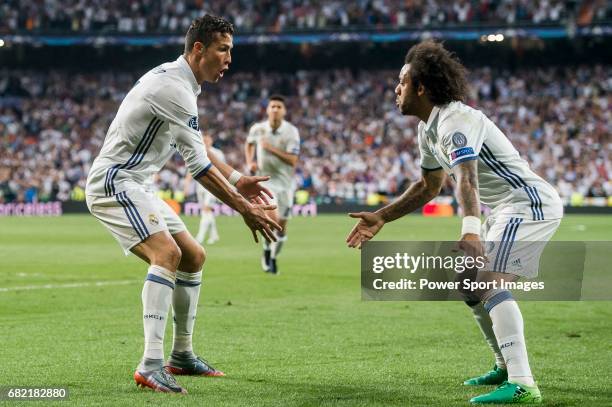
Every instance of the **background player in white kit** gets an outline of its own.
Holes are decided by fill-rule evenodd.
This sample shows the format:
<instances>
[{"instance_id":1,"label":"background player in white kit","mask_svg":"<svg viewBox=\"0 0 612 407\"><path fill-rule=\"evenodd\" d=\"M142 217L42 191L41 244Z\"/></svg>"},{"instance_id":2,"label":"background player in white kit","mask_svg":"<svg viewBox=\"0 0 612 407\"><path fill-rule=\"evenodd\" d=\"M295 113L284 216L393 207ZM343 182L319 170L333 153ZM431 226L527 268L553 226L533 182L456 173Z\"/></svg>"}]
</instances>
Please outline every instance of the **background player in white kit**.
<instances>
[{"instance_id":1,"label":"background player in white kit","mask_svg":"<svg viewBox=\"0 0 612 407\"><path fill-rule=\"evenodd\" d=\"M218 241L220 237L217 229L213 205L217 202L216 198L211 192L207 190L199 183L195 183L195 191L198 203L200 206L200 219L199 228L195 238L198 242L203 243L210 230L209 238L206 243L213 244ZM213 155L220 161L225 162L225 156L223 152L213 146L213 140L210 134L204 132L203 139L209 157ZM187 196L188 192L191 187L193 178L188 172L185 179L185 195Z\"/></svg>"},{"instance_id":2,"label":"background player in white kit","mask_svg":"<svg viewBox=\"0 0 612 407\"><path fill-rule=\"evenodd\" d=\"M286 239L287 221L291 217L291 213L296 186L294 176L300 150L300 140L299 133L296 127L284 119L286 113L285 98L279 95L272 95L269 100L266 112L269 119L253 125L250 130L245 145L246 164L251 174L265 174L270 176L270 180L264 183L273 193L277 209L271 211L271 218L278 222L283 231L277 233L277 241L272 243L264 242L264 251L262 257L262 268L267 272L278 274L277 258Z\"/></svg>"},{"instance_id":3,"label":"background player in white kit","mask_svg":"<svg viewBox=\"0 0 612 407\"><path fill-rule=\"evenodd\" d=\"M233 26L224 19L207 15L193 21L186 35L184 53L176 61L163 64L142 76L123 100L106 136L104 144L89 173L86 190L87 204L90 211L114 236L127 254L131 252L150 264L142 293L144 334L145 338L144 355L134 375L137 385L165 392L186 392L175 380L171 373L210 376L223 376L193 352L192 337L200 289L205 252L187 231L182 221L166 203L146 189L146 184L177 150L182 155L193 177L219 198L240 213L257 242L257 230L267 239L274 240L274 231L281 228L267 217L266 210L275 206L263 204L270 192L259 184L265 177L244 176L213 157L207 157L198 126L197 96L202 82L217 82L228 68L231 61ZM171 356L164 369L163 340L170 303L174 314L174 336ZM234 191L230 183L235 185L238 192Z\"/></svg>"},{"instance_id":4,"label":"background player in white kit","mask_svg":"<svg viewBox=\"0 0 612 407\"><path fill-rule=\"evenodd\" d=\"M422 178L394 202L373 213L363 212L349 215L360 219L346 239L350 247L360 247L363 242L372 238L385 224L419 208L439 194L445 172L456 181L456 195L464 217L459 248L472 258L484 254L491 260L485 269L477 272L478 281L509 280L537 275L542 246L526 253L521 245L514 245L515 241L548 241L557 229L563 214L562 203L556 191L532 171L502 132L484 114L462 103L467 93L466 69L440 43L424 42L410 48L399 76L400 82L396 89L398 107L403 115L415 115L422 120L418 126L418 142L421 153ZM481 376L465 381L465 385L500 385L495 391L472 398L471 403L528 403L541 401L541 394L533 379L528 360L521 312L509 291L497 289L466 297L466 303L471 307L475 318L496 357L496 364L493 370ZM480 202L492 208L492 212L481 229ZM480 239L488 243L486 251Z\"/></svg>"}]
</instances>

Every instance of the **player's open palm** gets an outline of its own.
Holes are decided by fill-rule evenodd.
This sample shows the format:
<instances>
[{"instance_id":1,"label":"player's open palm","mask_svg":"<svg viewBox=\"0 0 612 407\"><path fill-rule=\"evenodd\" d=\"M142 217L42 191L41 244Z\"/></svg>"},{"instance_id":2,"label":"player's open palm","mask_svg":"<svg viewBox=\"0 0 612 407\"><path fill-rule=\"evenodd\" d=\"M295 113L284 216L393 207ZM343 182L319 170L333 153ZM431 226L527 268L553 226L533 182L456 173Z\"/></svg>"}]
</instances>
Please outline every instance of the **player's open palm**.
<instances>
[{"instance_id":1,"label":"player's open palm","mask_svg":"<svg viewBox=\"0 0 612 407\"><path fill-rule=\"evenodd\" d=\"M370 212L360 212L356 213L349 213L350 217L359 219L359 222L353 227L346 240L349 247L357 248L360 249L363 242L370 240L381 230L385 222L379 214Z\"/></svg>"},{"instance_id":2,"label":"player's open palm","mask_svg":"<svg viewBox=\"0 0 612 407\"><path fill-rule=\"evenodd\" d=\"M270 176L251 176L243 175L236 184L236 188L239 193L248 200L254 202L267 205L271 202L268 200L273 198L272 192L261 184L261 182L269 180Z\"/></svg>"},{"instance_id":3,"label":"player's open palm","mask_svg":"<svg viewBox=\"0 0 612 407\"><path fill-rule=\"evenodd\" d=\"M267 241L276 241L276 237L273 230L280 231L283 229L278 224L267 215L266 211L276 209L276 205L264 204L256 204L250 206L249 210L248 210L242 214L245 223L252 231L255 242L259 241L256 233L258 230Z\"/></svg>"}]
</instances>

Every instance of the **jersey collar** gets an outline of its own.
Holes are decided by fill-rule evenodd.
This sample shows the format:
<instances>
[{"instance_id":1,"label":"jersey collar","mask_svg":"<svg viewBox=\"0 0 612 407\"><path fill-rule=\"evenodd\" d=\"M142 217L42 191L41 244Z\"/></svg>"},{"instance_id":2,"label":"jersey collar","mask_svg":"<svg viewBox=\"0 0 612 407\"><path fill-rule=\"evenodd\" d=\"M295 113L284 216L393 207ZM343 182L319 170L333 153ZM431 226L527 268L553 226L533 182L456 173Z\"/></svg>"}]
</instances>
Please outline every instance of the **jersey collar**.
<instances>
[{"instance_id":1,"label":"jersey collar","mask_svg":"<svg viewBox=\"0 0 612 407\"><path fill-rule=\"evenodd\" d=\"M436 120L436 118L440 110L439 106L434 106L425 125L425 131L429 131Z\"/></svg>"},{"instance_id":2,"label":"jersey collar","mask_svg":"<svg viewBox=\"0 0 612 407\"><path fill-rule=\"evenodd\" d=\"M184 79L190 84L195 95L198 96L201 92L201 86L197 82L194 74L186 59L184 55L180 55L176 61L181 70L183 74Z\"/></svg>"},{"instance_id":3,"label":"jersey collar","mask_svg":"<svg viewBox=\"0 0 612 407\"><path fill-rule=\"evenodd\" d=\"M281 122L281 123L277 129L276 128L276 133L274 133L274 131L269 121L270 120L266 120L266 123L269 130L271 134L277 134L280 133L285 124L285 120L283 119Z\"/></svg>"}]
</instances>

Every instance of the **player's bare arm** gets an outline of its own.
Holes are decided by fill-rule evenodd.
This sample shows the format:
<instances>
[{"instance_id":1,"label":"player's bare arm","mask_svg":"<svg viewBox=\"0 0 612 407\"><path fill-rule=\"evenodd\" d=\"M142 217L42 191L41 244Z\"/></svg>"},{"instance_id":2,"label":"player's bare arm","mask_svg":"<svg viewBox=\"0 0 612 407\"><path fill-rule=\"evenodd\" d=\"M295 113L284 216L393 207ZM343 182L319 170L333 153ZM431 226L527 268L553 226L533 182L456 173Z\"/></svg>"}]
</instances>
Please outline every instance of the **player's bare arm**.
<instances>
[{"instance_id":1,"label":"player's bare arm","mask_svg":"<svg viewBox=\"0 0 612 407\"><path fill-rule=\"evenodd\" d=\"M237 211L242 215L245 222L252 232L256 242L259 242L255 231L259 231L267 241L276 241L274 230L281 230L280 226L266 215L265 211L275 209L276 205L262 204L251 205L242 195L234 191L231 186L221 172L213 166L204 175L197 179L203 186L219 199Z\"/></svg>"},{"instance_id":2,"label":"player's bare arm","mask_svg":"<svg viewBox=\"0 0 612 407\"><path fill-rule=\"evenodd\" d=\"M429 170L423 169L421 179L409 187L397 200L375 212L368 212L350 213L349 216L359 219L358 223L353 227L346 240L349 247L360 248L362 243L369 240L381 230L385 223L395 220L421 207L438 195L440 191L444 177L444 173L441 169L433 170Z\"/></svg>"},{"instance_id":3,"label":"player's bare arm","mask_svg":"<svg viewBox=\"0 0 612 407\"><path fill-rule=\"evenodd\" d=\"M457 180L456 191L456 197L464 216L464 221L467 218L468 223L473 218L479 225L480 211L480 200L478 190L478 177L477 160L470 160L459 164L455 168L454 174ZM484 250L480 240L479 231L474 228L464 228L458 247L471 257L484 256Z\"/></svg>"},{"instance_id":4,"label":"player's bare arm","mask_svg":"<svg viewBox=\"0 0 612 407\"><path fill-rule=\"evenodd\" d=\"M426 204L438 195L440 191L444 177L444 172L440 169L430 171L423 168L421 179L412 185L394 202L382 208L377 211L385 223L393 221L410 213Z\"/></svg>"},{"instance_id":5,"label":"player's bare arm","mask_svg":"<svg viewBox=\"0 0 612 407\"><path fill-rule=\"evenodd\" d=\"M255 158L255 150L256 148L255 143L251 143L247 142L245 145L245 151L246 163L247 167L251 174L252 175L256 174L257 168L257 164Z\"/></svg>"},{"instance_id":6,"label":"player's bare arm","mask_svg":"<svg viewBox=\"0 0 612 407\"><path fill-rule=\"evenodd\" d=\"M296 154L292 154L284 151L275 147L270 144L264 139L261 142L263 149L269 152L277 157L285 163L294 167L297 165L298 157Z\"/></svg>"}]
</instances>

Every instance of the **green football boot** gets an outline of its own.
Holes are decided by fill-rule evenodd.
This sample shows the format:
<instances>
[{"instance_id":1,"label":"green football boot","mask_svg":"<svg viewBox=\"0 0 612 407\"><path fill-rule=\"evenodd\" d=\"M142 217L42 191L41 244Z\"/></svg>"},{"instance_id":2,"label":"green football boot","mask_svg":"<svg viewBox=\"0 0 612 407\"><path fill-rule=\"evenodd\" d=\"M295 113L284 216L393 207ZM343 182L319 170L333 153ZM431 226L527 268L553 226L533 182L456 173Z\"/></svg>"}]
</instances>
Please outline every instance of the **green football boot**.
<instances>
[{"instance_id":1,"label":"green football boot","mask_svg":"<svg viewBox=\"0 0 612 407\"><path fill-rule=\"evenodd\" d=\"M537 385L529 386L521 385L505 381L505 382L492 392L475 397L470 400L470 403L479 404L530 404L541 403L542 399L540 391Z\"/></svg>"},{"instance_id":2,"label":"green football boot","mask_svg":"<svg viewBox=\"0 0 612 407\"><path fill-rule=\"evenodd\" d=\"M467 380L462 384L469 386L492 385L499 385L508 379L508 374L506 369L499 368L496 364L492 370L480 376L476 377Z\"/></svg>"}]
</instances>

